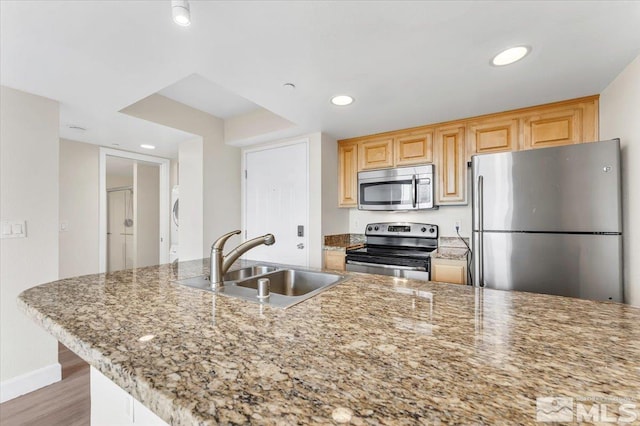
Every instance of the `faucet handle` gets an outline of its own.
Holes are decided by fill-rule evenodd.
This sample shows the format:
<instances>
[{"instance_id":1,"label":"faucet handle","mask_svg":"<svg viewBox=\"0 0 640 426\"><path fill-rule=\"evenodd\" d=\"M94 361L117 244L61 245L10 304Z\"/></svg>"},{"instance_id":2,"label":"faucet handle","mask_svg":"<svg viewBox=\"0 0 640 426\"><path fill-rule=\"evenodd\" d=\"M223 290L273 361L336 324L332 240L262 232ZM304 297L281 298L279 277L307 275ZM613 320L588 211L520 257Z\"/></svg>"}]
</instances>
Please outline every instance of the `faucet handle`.
<instances>
[{"instance_id":1,"label":"faucet handle","mask_svg":"<svg viewBox=\"0 0 640 426\"><path fill-rule=\"evenodd\" d=\"M212 250L217 250L222 251L223 248L226 242L229 238L233 236L241 233L241 230L237 230L233 231L223 235L216 240L212 245Z\"/></svg>"}]
</instances>

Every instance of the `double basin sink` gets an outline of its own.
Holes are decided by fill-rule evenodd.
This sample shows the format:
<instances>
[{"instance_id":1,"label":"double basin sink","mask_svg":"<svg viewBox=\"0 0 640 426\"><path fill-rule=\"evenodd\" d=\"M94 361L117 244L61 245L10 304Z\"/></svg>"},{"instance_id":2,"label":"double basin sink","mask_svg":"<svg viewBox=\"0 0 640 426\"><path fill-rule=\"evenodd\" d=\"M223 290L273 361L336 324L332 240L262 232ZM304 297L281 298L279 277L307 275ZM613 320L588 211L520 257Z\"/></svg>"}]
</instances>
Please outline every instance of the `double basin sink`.
<instances>
[{"instance_id":1,"label":"double basin sink","mask_svg":"<svg viewBox=\"0 0 640 426\"><path fill-rule=\"evenodd\" d=\"M345 276L331 273L315 272L271 265L255 265L227 272L223 277L224 286L213 290L208 276L201 276L179 280L175 282L183 285L215 292L220 294L253 302L265 304L281 308L287 308L310 298L345 280ZM268 278L270 286L270 296L266 298L258 298L258 279Z\"/></svg>"}]
</instances>

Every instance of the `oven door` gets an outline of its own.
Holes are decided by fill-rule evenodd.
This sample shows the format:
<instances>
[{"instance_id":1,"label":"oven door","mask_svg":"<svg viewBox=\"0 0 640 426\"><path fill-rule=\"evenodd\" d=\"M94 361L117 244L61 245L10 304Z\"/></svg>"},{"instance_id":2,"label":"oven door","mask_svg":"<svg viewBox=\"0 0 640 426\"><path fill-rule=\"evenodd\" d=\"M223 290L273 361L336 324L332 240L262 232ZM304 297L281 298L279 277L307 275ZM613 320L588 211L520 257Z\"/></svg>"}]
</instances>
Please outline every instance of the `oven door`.
<instances>
[{"instance_id":1,"label":"oven door","mask_svg":"<svg viewBox=\"0 0 640 426\"><path fill-rule=\"evenodd\" d=\"M352 260L347 259L346 266L346 271L392 276L402 278L414 279L428 281L430 280L430 274L427 268L418 266L410 266L388 265Z\"/></svg>"},{"instance_id":2,"label":"oven door","mask_svg":"<svg viewBox=\"0 0 640 426\"><path fill-rule=\"evenodd\" d=\"M430 166L412 168L405 168L359 172L358 177L358 209L363 210L412 210L433 208L433 177Z\"/></svg>"}]
</instances>

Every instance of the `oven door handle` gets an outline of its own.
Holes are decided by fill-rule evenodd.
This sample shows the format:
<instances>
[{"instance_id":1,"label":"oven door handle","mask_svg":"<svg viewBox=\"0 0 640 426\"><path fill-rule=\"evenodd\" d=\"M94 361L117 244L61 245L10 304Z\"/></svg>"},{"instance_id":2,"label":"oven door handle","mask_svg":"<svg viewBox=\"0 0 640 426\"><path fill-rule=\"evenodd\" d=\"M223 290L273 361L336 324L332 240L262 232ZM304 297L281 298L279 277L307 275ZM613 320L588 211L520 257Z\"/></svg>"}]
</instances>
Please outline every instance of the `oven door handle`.
<instances>
[{"instance_id":1,"label":"oven door handle","mask_svg":"<svg viewBox=\"0 0 640 426\"><path fill-rule=\"evenodd\" d=\"M346 264L350 264L364 266L376 267L384 269L394 269L414 271L426 271L426 268L422 267L414 267L395 265L388 265L372 263L364 262L359 261L347 260Z\"/></svg>"},{"instance_id":2,"label":"oven door handle","mask_svg":"<svg viewBox=\"0 0 640 426\"><path fill-rule=\"evenodd\" d=\"M415 173L412 177L412 207L414 208L416 207L417 191L417 179Z\"/></svg>"}]
</instances>

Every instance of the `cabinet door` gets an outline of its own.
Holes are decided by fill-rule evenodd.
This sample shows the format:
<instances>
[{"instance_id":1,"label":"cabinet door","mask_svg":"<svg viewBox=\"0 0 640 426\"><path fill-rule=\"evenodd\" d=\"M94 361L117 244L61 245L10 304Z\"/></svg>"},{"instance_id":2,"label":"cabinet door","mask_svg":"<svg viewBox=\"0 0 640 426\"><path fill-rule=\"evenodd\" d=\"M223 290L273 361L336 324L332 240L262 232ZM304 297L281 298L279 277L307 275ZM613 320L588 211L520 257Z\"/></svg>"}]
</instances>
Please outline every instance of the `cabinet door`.
<instances>
[{"instance_id":1,"label":"cabinet door","mask_svg":"<svg viewBox=\"0 0 640 426\"><path fill-rule=\"evenodd\" d=\"M466 184L465 141L465 126L453 126L436 129L436 140L434 145L436 152L436 168L435 173L437 177L436 197L438 205L466 204L466 192L465 188Z\"/></svg>"},{"instance_id":2,"label":"cabinet door","mask_svg":"<svg viewBox=\"0 0 640 426\"><path fill-rule=\"evenodd\" d=\"M470 122L468 126L468 148L467 159L472 155L477 154L501 152L518 150L518 118L512 118L506 119Z\"/></svg>"},{"instance_id":3,"label":"cabinet door","mask_svg":"<svg viewBox=\"0 0 640 426\"><path fill-rule=\"evenodd\" d=\"M454 263L453 262L445 264L435 263L432 266L432 275L431 280L434 281L458 284L466 284L466 266L464 262Z\"/></svg>"},{"instance_id":4,"label":"cabinet door","mask_svg":"<svg viewBox=\"0 0 640 426\"><path fill-rule=\"evenodd\" d=\"M433 130L405 135L398 136L394 140L394 146L395 166L401 166L428 163L433 162Z\"/></svg>"},{"instance_id":5,"label":"cabinet door","mask_svg":"<svg viewBox=\"0 0 640 426\"><path fill-rule=\"evenodd\" d=\"M381 139L360 142L358 155L360 168L359 170L386 168L393 166L393 138L387 138Z\"/></svg>"},{"instance_id":6,"label":"cabinet door","mask_svg":"<svg viewBox=\"0 0 640 426\"><path fill-rule=\"evenodd\" d=\"M329 250L325 250L325 268L328 269L343 271L345 270L345 253L340 251Z\"/></svg>"},{"instance_id":7,"label":"cabinet door","mask_svg":"<svg viewBox=\"0 0 640 426\"><path fill-rule=\"evenodd\" d=\"M357 207L357 183L358 147L356 143L340 143L338 146L339 168L338 175L339 189L339 198L338 203L339 207Z\"/></svg>"},{"instance_id":8,"label":"cabinet door","mask_svg":"<svg viewBox=\"0 0 640 426\"><path fill-rule=\"evenodd\" d=\"M530 149L548 147L579 143L584 141L582 130L583 124L583 119L582 109L579 105L574 107L566 107L561 109L543 110L526 117L523 119L524 149Z\"/></svg>"}]
</instances>

